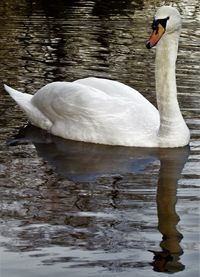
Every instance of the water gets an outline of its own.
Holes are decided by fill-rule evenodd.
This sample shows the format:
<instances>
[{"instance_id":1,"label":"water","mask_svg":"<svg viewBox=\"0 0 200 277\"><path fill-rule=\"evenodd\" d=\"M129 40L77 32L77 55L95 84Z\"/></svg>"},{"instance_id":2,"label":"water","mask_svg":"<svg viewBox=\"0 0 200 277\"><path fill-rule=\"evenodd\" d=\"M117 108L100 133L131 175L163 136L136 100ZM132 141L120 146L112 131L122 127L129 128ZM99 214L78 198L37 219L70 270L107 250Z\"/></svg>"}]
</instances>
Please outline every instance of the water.
<instances>
[{"instance_id":1,"label":"water","mask_svg":"<svg viewBox=\"0 0 200 277\"><path fill-rule=\"evenodd\" d=\"M159 272L174 273L178 276L199 276L199 193L200 171L200 125L199 28L200 11L198 0L182 1L171 1L181 12L183 19L183 27L177 65L178 96L182 112L191 131L190 147L179 149L146 149L100 146L69 141L54 137L34 127L21 128L27 121L23 114L1 87L0 92L0 176L1 208L1 276L72 276L76 277L89 276L161 276ZM154 66L155 50L148 51L143 44L148 37L153 16L157 7L165 1L130 1L126 0L72 1L25 1L1 0L0 7L1 22L0 39L1 81L21 90L33 93L44 84L58 80L70 80L90 76L97 76L119 80L141 91L155 105Z\"/></svg>"}]
</instances>

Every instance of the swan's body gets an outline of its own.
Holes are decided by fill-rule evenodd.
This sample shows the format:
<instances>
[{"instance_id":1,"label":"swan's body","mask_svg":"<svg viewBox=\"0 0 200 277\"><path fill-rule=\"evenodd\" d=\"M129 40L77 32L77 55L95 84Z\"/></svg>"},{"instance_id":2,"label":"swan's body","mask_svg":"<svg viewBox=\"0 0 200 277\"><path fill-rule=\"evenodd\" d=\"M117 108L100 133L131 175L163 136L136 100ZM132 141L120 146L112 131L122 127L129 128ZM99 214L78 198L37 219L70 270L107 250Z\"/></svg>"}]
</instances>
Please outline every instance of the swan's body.
<instances>
[{"instance_id":1,"label":"swan's body","mask_svg":"<svg viewBox=\"0 0 200 277\"><path fill-rule=\"evenodd\" d=\"M30 121L35 125L50 132L55 135L68 139L96 143L115 145L149 147L179 147L188 144L189 138L189 131L182 117L177 100L175 73L175 68L180 30L180 16L176 9L169 7L161 7L157 13L156 18L172 17L169 20L169 31L164 34L157 47L156 56L156 79L157 99L159 111L146 99L137 91L121 83L110 80L94 78L81 79L74 82L55 82L47 85L39 90L34 96L16 91L6 86L4 87L29 117ZM171 28L174 23L174 29Z\"/></svg>"}]
</instances>

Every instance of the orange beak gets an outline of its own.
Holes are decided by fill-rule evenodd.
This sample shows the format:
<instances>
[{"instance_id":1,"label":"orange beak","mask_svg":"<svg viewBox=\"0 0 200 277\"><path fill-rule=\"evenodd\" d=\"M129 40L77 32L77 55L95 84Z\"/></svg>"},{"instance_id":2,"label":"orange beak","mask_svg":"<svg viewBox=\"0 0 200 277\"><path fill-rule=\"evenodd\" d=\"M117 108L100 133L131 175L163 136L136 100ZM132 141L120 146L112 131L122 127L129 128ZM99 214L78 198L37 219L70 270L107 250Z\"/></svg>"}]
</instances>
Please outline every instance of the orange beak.
<instances>
[{"instance_id":1,"label":"orange beak","mask_svg":"<svg viewBox=\"0 0 200 277\"><path fill-rule=\"evenodd\" d=\"M157 29L153 31L149 39L146 43L146 47L149 49L150 49L156 45L161 38L164 33L165 33L165 28L160 24L159 23Z\"/></svg>"}]
</instances>

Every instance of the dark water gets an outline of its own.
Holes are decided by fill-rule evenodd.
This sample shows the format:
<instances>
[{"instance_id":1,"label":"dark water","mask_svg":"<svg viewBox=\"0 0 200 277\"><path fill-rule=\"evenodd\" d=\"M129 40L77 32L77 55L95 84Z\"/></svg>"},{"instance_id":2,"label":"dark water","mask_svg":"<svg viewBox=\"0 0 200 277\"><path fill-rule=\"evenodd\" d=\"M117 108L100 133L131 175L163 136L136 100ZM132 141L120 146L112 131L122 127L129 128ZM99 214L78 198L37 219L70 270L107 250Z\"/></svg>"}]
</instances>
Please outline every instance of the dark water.
<instances>
[{"instance_id":1,"label":"dark water","mask_svg":"<svg viewBox=\"0 0 200 277\"><path fill-rule=\"evenodd\" d=\"M185 1L169 1L179 8L183 18L183 28L177 65L178 96L182 112L191 131L190 147L178 149L146 149L100 146L64 140L52 136L34 127L29 126L16 135L26 122L24 115L0 86L0 155L1 233L0 237L1 249L1 276L72 276L76 277L89 276L161 276L159 272L174 273L178 276L199 277L199 233L200 141L200 56L199 52L200 30L200 14L199 1L195 0ZM156 10L164 1L93 0L55 1L0 0L0 61L1 65L0 80L18 89L32 93L44 84L57 80L70 80L90 76L96 76L116 79L136 88L155 105L154 70L155 50L149 51L143 45L149 34L152 18Z\"/></svg>"}]
</instances>

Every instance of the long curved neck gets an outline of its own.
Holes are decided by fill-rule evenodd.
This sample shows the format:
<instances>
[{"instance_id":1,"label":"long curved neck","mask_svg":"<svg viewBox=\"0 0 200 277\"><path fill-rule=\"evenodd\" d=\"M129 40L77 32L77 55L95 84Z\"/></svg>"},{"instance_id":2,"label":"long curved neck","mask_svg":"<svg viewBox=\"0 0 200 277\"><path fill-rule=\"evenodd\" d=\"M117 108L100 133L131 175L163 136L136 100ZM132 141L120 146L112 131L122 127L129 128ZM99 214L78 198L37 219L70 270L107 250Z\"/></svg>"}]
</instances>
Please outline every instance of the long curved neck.
<instances>
[{"instance_id":1,"label":"long curved neck","mask_svg":"<svg viewBox=\"0 0 200 277\"><path fill-rule=\"evenodd\" d=\"M156 53L156 69L155 73L156 81L156 85L157 103L160 115L160 122L159 137L167 137L170 133L174 132L178 125L186 125L181 114L179 106L177 99L176 76L175 72L176 68L176 61L178 48L178 44L180 33L175 31L174 33L166 34L164 35L157 46Z\"/></svg>"}]
</instances>

